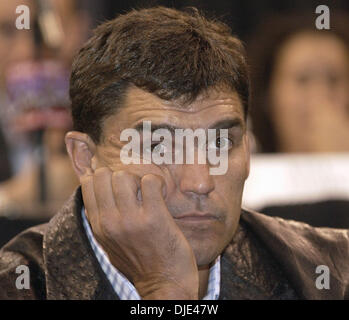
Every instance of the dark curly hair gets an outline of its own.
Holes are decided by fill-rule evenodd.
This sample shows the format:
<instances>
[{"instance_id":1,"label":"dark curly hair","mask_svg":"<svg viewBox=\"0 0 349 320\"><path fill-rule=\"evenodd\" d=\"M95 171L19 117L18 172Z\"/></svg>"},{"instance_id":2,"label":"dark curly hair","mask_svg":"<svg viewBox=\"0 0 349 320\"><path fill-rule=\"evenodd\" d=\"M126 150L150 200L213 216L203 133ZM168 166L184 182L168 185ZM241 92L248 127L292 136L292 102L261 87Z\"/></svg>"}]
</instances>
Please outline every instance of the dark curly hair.
<instances>
[{"instance_id":1,"label":"dark curly hair","mask_svg":"<svg viewBox=\"0 0 349 320\"><path fill-rule=\"evenodd\" d=\"M183 11L162 7L133 10L97 27L94 34L78 53L73 62L70 85L70 94L74 129L88 134L96 143L100 143L103 120L114 113L122 105L124 94L131 84L167 100L183 99L184 105L195 100L197 96L211 87L223 87L237 92L247 114L249 99L249 80L244 48L240 41L232 35L228 26L215 20L206 18L194 8Z\"/></svg>"}]
</instances>

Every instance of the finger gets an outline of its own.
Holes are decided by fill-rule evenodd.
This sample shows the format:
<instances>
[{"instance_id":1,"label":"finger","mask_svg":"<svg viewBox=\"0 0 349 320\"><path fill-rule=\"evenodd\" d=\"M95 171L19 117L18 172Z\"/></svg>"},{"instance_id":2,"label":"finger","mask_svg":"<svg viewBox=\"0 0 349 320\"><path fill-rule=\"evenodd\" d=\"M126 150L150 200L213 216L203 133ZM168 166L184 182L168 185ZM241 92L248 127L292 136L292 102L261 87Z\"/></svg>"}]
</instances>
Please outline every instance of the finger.
<instances>
[{"instance_id":1,"label":"finger","mask_svg":"<svg viewBox=\"0 0 349 320\"><path fill-rule=\"evenodd\" d=\"M116 205L121 216L128 215L139 214L139 201L137 198L137 194L140 187L140 178L128 172L124 171L113 172L112 179L112 184Z\"/></svg>"},{"instance_id":2,"label":"finger","mask_svg":"<svg viewBox=\"0 0 349 320\"><path fill-rule=\"evenodd\" d=\"M143 176L147 174L152 174L160 177L164 180L166 188L164 188L164 198L165 200L167 195L170 191L175 189L175 183L172 176L170 172L166 166L159 168L154 165L141 165L131 164L127 166L127 170L125 170L125 166L120 167L116 165L110 168L115 172L124 170L131 174L135 175L139 179L139 183ZM137 193L137 199L142 202L142 196L140 190L138 195Z\"/></svg>"},{"instance_id":3,"label":"finger","mask_svg":"<svg viewBox=\"0 0 349 320\"><path fill-rule=\"evenodd\" d=\"M166 193L165 189L165 185L163 179L159 176L151 174L146 174L141 180L141 190L143 201L143 207L146 212L150 212L153 214L157 214L163 215L164 212L169 212L165 203L163 194Z\"/></svg>"},{"instance_id":4,"label":"finger","mask_svg":"<svg viewBox=\"0 0 349 320\"><path fill-rule=\"evenodd\" d=\"M109 219L117 219L119 216L115 202L114 197L112 185L112 172L108 167L104 167L96 170L94 176L94 191L100 217L100 222L103 218L103 221L109 221Z\"/></svg>"},{"instance_id":5,"label":"finger","mask_svg":"<svg viewBox=\"0 0 349 320\"><path fill-rule=\"evenodd\" d=\"M99 222L98 221L99 211L98 213L98 208L94 192L94 190L93 175L86 175L80 179L81 186L84 206L85 208L85 213L87 217L87 218L91 225L93 230L95 229Z\"/></svg>"}]
</instances>

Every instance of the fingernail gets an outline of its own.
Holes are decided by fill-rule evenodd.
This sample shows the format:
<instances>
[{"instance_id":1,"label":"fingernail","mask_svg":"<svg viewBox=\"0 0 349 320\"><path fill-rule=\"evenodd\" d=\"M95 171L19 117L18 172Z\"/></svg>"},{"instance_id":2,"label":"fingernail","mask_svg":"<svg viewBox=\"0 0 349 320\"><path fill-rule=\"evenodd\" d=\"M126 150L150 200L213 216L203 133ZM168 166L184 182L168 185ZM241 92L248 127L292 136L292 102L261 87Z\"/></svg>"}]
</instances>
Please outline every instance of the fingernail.
<instances>
[{"instance_id":1,"label":"fingernail","mask_svg":"<svg viewBox=\"0 0 349 320\"><path fill-rule=\"evenodd\" d=\"M136 196L138 201L142 201L142 197L141 190L139 187L137 191L137 196Z\"/></svg>"}]
</instances>

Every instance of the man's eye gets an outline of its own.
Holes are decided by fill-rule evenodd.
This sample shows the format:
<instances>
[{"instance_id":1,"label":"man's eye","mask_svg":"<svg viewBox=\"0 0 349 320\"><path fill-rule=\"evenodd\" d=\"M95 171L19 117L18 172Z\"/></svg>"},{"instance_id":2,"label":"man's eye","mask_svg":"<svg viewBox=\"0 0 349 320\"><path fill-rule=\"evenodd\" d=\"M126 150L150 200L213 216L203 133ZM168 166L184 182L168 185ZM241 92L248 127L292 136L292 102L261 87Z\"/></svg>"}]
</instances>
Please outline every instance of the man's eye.
<instances>
[{"instance_id":1,"label":"man's eye","mask_svg":"<svg viewBox=\"0 0 349 320\"><path fill-rule=\"evenodd\" d=\"M222 138L220 137L218 138L210 143L209 142L208 149L229 149L231 148L233 144L231 139L227 138Z\"/></svg>"}]
</instances>

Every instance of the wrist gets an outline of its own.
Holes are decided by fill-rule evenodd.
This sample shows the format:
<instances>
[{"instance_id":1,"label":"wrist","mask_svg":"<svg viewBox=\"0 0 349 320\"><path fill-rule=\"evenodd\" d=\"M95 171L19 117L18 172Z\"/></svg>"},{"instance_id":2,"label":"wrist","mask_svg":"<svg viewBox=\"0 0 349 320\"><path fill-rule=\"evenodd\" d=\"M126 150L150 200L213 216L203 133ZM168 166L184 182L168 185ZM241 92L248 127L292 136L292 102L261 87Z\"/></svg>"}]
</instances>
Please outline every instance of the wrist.
<instances>
[{"instance_id":1,"label":"wrist","mask_svg":"<svg viewBox=\"0 0 349 320\"><path fill-rule=\"evenodd\" d=\"M185 286L174 279L170 279L168 277L164 278L158 279L153 279L150 281L141 281L135 284L135 286L142 299L147 300L198 300L199 294L199 288L198 281L193 281L187 282Z\"/></svg>"}]
</instances>

